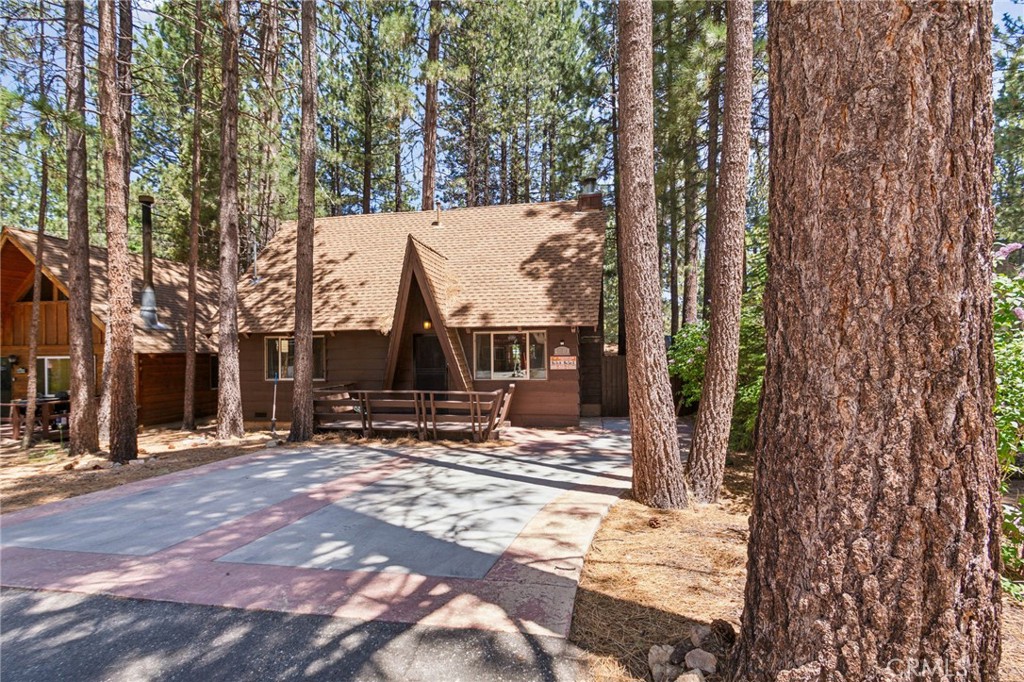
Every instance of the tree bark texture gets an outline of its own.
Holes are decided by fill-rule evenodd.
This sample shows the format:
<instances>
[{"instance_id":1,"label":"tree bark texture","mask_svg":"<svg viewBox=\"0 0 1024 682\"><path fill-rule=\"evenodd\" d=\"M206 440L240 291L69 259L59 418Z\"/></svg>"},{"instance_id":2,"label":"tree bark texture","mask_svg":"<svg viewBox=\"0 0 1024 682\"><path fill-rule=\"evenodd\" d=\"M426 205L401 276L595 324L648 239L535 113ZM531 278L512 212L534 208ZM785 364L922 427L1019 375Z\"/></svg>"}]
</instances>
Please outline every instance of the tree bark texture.
<instances>
[{"instance_id":1,"label":"tree bark texture","mask_svg":"<svg viewBox=\"0 0 1024 682\"><path fill-rule=\"evenodd\" d=\"M372 212L371 200L372 188L373 146L373 86L374 80L372 55L374 47L372 43L375 39L372 14L368 14L365 18L366 23L364 44L365 48L363 108L362 173L362 214L368 214Z\"/></svg>"},{"instance_id":2,"label":"tree bark texture","mask_svg":"<svg viewBox=\"0 0 1024 682\"><path fill-rule=\"evenodd\" d=\"M132 107L133 92L132 71L131 67L133 51L133 21L131 0L117 0L118 16L117 61L117 77L122 109L121 132L123 139L123 162L126 211L129 211L131 171Z\"/></svg>"},{"instance_id":3,"label":"tree bark texture","mask_svg":"<svg viewBox=\"0 0 1024 682\"><path fill-rule=\"evenodd\" d=\"M278 203L279 181L277 165L280 148L281 120L281 107L278 99L281 44L280 9L278 0L270 0L260 4L261 23L260 28L260 77L262 85L263 110L261 114L262 132L262 153L258 184L259 188L257 226L254 236L258 247L266 244L277 230L277 217L275 213Z\"/></svg>"},{"instance_id":4,"label":"tree bark texture","mask_svg":"<svg viewBox=\"0 0 1024 682\"><path fill-rule=\"evenodd\" d=\"M669 184L669 232L668 236L669 246L669 277L670 299L670 332L673 338L679 330L680 316L679 279L679 215L677 179L678 163L673 163Z\"/></svg>"},{"instance_id":5,"label":"tree bark texture","mask_svg":"<svg viewBox=\"0 0 1024 682\"><path fill-rule=\"evenodd\" d=\"M238 121L239 9L238 0L225 0L223 8L221 145L220 208L220 259L218 413L217 435L219 439L237 438L244 434L244 427L241 400L238 350L237 285L239 254L239 225L237 153L238 149Z\"/></svg>"},{"instance_id":6,"label":"tree bark texture","mask_svg":"<svg viewBox=\"0 0 1024 682\"><path fill-rule=\"evenodd\" d=\"M38 392L37 385L38 376L37 370L38 343L40 320L42 272L42 263L45 250L45 240L46 218L48 207L48 188L49 166L47 153L43 151L41 155L41 170L40 201L37 226L35 261L33 269L33 282L32 303L29 333L28 366L25 414L24 419L25 428L22 438L22 449L28 449L32 446Z\"/></svg>"},{"instance_id":7,"label":"tree bark texture","mask_svg":"<svg viewBox=\"0 0 1024 682\"><path fill-rule=\"evenodd\" d=\"M316 54L316 5L312 2L303 2L301 8L301 49L302 71L298 216L296 243L295 356L292 415L289 440L297 443L312 438L314 427L313 400L313 331L312 327L316 158L317 129L316 118L317 59Z\"/></svg>"},{"instance_id":8,"label":"tree bark texture","mask_svg":"<svg viewBox=\"0 0 1024 682\"><path fill-rule=\"evenodd\" d=\"M72 406L69 418L69 455L74 456L99 450L98 416L97 412L90 274L87 163L85 129L85 80L84 3L78 0L65 2L66 64L66 101L68 120L66 134L68 258L69 314L70 397Z\"/></svg>"},{"instance_id":9,"label":"tree bark texture","mask_svg":"<svg viewBox=\"0 0 1024 682\"><path fill-rule=\"evenodd\" d=\"M727 6L727 46L722 158L717 193L716 224L713 232L710 325L704 377L691 450L687 465L690 488L695 499L707 503L717 501L723 479L737 382L747 187L752 100L753 64L753 0L732 0Z\"/></svg>"},{"instance_id":10,"label":"tree bark texture","mask_svg":"<svg viewBox=\"0 0 1024 682\"><path fill-rule=\"evenodd\" d=\"M697 161L697 141L696 122L690 131L684 156L685 171L684 176L684 267L682 317L683 324L695 324L698 320L698 291L699 237L696 219L698 192Z\"/></svg>"},{"instance_id":11,"label":"tree bark texture","mask_svg":"<svg viewBox=\"0 0 1024 682\"><path fill-rule=\"evenodd\" d=\"M611 92L611 115L613 170L615 193L615 205L614 209L615 223L617 297L617 354L623 357L626 353L627 345L623 283L622 220L622 193L620 149L619 90L617 78L617 68L618 50L611 64L610 82ZM616 41L618 41L617 24L616 25Z\"/></svg>"},{"instance_id":12,"label":"tree bark texture","mask_svg":"<svg viewBox=\"0 0 1024 682\"><path fill-rule=\"evenodd\" d=\"M117 57L118 26L114 3L102 1L99 5L99 37L98 56L100 120L103 142L105 205L108 269L108 335L105 343L110 348L109 378L109 447L111 459L117 463L137 458L137 417L136 410L133 308L131 260L128 243L125 140L123 100L119 85Z\"/></svg>"},{"instance_id":13,"label":"tree bark texture","mask_svg":"<svg viewBox=\"0 0 1024 682\"><path fill-rule=\"evenodd\" d=\"M705 204L705 229L702 316L706 322L709 318L712 257L710 253L713 242L713 231L716 224L716 202L718 175L718 151L720 98L721 94L720 66L716 63L710 78L708 100L708 129ZM717 17L717 7L713 6L711 12L713 17Z\"/></svg>"},{"instance_id":14,"label":"tree bark texture","mask_svg":"<svg viewBox=\"0 0 1024 682\"><path fill-rule=\"evenodd\" d=\"M33 272L33 288L29 335L28 382L26 393L25 427L22 439L22 448L28 450L31 446L34 433L35 414L37 406L37 362L40 319L42 270L42 260L44 255L46 222L48 207L49 162L46 147L46 135L45 118L40 115L38 132L43 149L40 158L41 171L40 186L40 199L38 208L36 250ZM45 71L45 8L40 0L38 7L38 98L45 103L47 97Z\"/></svg>"},{"instance_id":15,"label":"tree bark texture","mask_svg":"<svg viewBox=\"0 0 1024 682\"><path fill-rule=\"evenodd\" d=\"M990 2L776 3L769 8L770 105L771 137L769 275L765 297L767 364L758 431L746 598L734 679L745 681L927 679L997 680L1000 653L999 478L992 413L994 386L991 319L992 9Z\"/></svg>"},{"instance_id":16,"label":"tree bark texture","mask_svg":"<svg viewBox=\"0 0 1024 682\"><path fill-rule=\"evenodd\" d=\"M195 430L196 318L196 284L199 254L199 227L202 197L201 150L202 120L202 109L203 41L204 27L202 15L203 0L196 0L194 26L194 77L191 165L191 197L189 227L189 275L186 320L186 333L183 430Z\"/></svg>"},{"instance_id":17,"label":"tree bark texture","mask_svg":"<svg viewBox=\"0 0 1024 682\"><path fill-rule=\"evenodd\" d=\"M435 74L428 72L426 79L426 87L424 111L424 137L422 199L422 210L426 211L433 210L436 187L437 122L438 116L438 80ZM441 0L431 0L429 7L429 32L427 62L431 69L436 69L439 64L439 54L441 19Z\"/></svg>"},{"instance_id":18,"label":"tree bark texture","mask_svg":"<svg viewBox=\"0 0 1024 682\"><path fill-rule=\"evenodd\" d=\"M655 208L653 149L652 5L642 0L625 0L619 5L620 87L620 121L619 142L621 185L621 218L624 303L626 307L627 366L633 457L633 495L639 503L658 508L681 508L687 505L663 335L661 295L658 267L658 239Z\"/></svg>"}]
</instances>

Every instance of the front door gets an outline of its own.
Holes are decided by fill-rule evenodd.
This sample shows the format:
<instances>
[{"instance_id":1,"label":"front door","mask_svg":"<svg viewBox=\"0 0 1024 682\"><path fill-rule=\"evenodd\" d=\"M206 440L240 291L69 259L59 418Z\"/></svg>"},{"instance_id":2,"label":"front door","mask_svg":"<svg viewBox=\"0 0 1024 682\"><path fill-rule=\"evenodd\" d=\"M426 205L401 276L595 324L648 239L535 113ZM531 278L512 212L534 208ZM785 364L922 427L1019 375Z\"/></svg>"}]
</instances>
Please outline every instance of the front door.
<instances>
[{"instance_id":1,"label":"front door","mask_svg":"<svg viewBox=\"0 0 1024 682\"><path fill-rule=\"evenodd\" d=\"M418 390L439 391L446 391L448 374L447 363L438 336L432 335L413 335L414 369L415 373L414 388Z\"/></svg>"}]
</instances>

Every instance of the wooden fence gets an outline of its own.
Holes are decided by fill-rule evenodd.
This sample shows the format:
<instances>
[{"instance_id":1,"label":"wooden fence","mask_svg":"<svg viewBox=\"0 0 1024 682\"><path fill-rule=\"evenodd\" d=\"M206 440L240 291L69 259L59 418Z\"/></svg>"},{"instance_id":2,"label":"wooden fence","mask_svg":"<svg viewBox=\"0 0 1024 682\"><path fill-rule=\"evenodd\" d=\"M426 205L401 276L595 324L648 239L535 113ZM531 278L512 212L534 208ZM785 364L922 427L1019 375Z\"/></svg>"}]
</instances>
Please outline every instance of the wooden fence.
<instances>
[{"instance_id":1,"label":"wooden fence","mask_svg":"<svg viewBox=\"0 0 1024 682\"><path fill-rule=\"evenodd\" d=\"M602 416L611 417L620 417L628 415L628 387L626 365L626 357L618 355L604 355L602 359Z\"/></svg>"},{"instance_id":2,"label":"wooden fence","mask_svg":"<svg viewBox=\"0 0 1024 682\"><path fill-rule=\"evenodd\" d=\"M437 439L441 433L470 433L474 441L487 440L506 419L515 387L513 383L508 390L458 392L452 391L384 390L350 390L344 387L325 388L314 391L314 412L317 428L328 430L360 430L369 438L379 431L416 432L421 439Z\"/></svg>"}]
</instances>

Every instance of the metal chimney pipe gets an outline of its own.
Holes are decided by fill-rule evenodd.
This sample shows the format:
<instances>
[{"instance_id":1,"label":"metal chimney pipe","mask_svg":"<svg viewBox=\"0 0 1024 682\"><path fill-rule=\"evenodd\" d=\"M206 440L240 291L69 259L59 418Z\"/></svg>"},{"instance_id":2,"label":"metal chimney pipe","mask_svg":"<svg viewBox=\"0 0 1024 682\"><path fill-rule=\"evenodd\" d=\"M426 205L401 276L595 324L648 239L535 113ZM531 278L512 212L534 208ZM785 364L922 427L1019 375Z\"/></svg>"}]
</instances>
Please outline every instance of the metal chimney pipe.
<instances>
[{"instance_id":1,"label":"metal chimney pipe","mask_svg":"<svg viewBox=\"0 0 1024 682\"><path fill-rule=\"evenodd\" d=\"M154 201L153 196L141 195L138 200L142 206L143 278L143 286L151 288L153 283L152 276L152 217L151 208Z\"/></svg>"},{"instance_id":2,"label":"metal chimney pipe","mask_svg":"<svg viewBox=\"0 0 1024 682\"><path fill-rule=\"evenodd\" d=\"M142 206L143 260L143 285L140 309L140 314L147 328L160 330L169 328L158 321L156 298L155 290L153 286L152 267L152 217L151 208L154 201L153 196L143 195L138 198Z\"/></svg>"}]
</instances>

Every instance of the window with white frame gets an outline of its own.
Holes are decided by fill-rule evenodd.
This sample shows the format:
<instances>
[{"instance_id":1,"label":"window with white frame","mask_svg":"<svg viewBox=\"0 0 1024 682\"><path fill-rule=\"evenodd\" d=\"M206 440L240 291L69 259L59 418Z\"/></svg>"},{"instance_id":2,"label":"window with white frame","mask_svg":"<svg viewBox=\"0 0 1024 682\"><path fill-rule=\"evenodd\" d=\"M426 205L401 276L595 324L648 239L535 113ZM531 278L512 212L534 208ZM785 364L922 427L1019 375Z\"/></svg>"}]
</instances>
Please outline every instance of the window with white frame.
<instances>
[{"instance_id":1,"label":"window with white frame","mask_svg":"<svg viewBox=\"0 0 1024 682\"><path fill-rule=\"evenodd\" d=\"M70 358L66 356L45 356L37 358L37 371L36 375L37 395L48 397L52 397L61 392L68 392L70 388Z\"/></svg>"},{"instance_id":2,"label":"window with white frame","mask_svg":"<svg viewBox=\"0 0 1024 682\"><path fill-rule=\"evenodd\" d=\"M542 380L547 378L546 331L525 331L523 332L479 332L474 335L474 354L475 360L474 377L479 380Z\"/></svg>"},{"instance_id":3,"label":"window with white frame","mask_svg":"<svg viewBox=\"0 0 1024 682\"><path fill-rule=\"evenodd\" d=\"M265 379L271 381L278 379L285 381L290 381L294 379L294 354L295 350L294 337L266 337L265 342ZM325 340L323 336L314 336L313 341L313 381L322 381L326 379Z\"/></svg>"}]
</instances>

